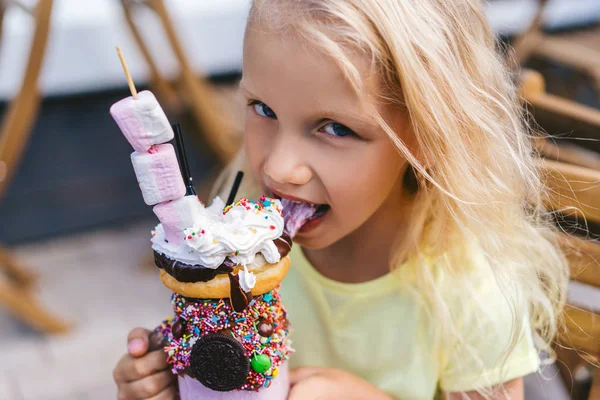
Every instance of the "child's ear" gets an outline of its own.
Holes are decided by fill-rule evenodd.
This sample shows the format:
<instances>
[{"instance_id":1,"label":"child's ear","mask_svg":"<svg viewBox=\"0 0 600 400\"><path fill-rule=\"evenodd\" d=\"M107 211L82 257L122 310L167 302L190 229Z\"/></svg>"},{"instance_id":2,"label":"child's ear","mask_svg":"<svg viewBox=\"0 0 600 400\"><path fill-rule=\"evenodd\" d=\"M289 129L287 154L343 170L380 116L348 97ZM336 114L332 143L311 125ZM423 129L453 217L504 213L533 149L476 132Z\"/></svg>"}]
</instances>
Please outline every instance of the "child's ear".
<instances>
[{"instance_id":1,"label":"child's ear","mask_svg":"<svg viewBox=\"0 0 600 400\"><path fill-rule=\"evenodd\" d=\"M409 194L413 195L417 193L419 189L419 182L417 177L417 173L409 162L407 166L403 175L403 187Z\"/></svg>"},{"instance_id":2,"label":"child's ear","mask_svg":"<svg viewBox=\"0 0 600 400\"><path fill-rule=\"evenodd\" d=\"M403 186L406 191L412 195L416 194L419 190L426 187L430 184L428 180L417 170L409 163L407 163L407 166L404 172L403 177ZM427 173L430 174L430 170L426 169Z\"/></svg>"}]
</instances>

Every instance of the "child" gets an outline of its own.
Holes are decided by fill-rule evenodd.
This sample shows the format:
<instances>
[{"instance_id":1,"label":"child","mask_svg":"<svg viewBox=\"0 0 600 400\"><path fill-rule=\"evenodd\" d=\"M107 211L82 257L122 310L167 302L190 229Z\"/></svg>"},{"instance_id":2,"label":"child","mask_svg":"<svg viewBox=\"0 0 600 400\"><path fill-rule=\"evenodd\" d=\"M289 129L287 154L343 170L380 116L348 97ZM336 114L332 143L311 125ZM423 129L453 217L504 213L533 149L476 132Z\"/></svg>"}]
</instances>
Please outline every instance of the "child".
<instances>
[{"instance_id":1,"label":"child","mask_svg":"<svg viewBox=\"0 0 600 400\"><path fill-rule=\"evenodd\" d=\"M538 349L548 351L565 297L568 265L554 242L554 231L541 204L543 188L533 163L532 148L511 80L494 48L495 41L477 0L254 0L245 37L242 90L247 100L244 150L229 171L243 167L256 185L246 185L245 196L261 193L319 205L317 214L296 234L291 271L281 287L292 325L294 346L291 400L330 399L431 399L439 392L451 398L523 398L522 377L539 369ZM114 371L121 399L174 399L177 392L161 351L148 353L147 331L136 329L129 336L129 351ZM220 187L227 188L228 173Z\"/></svg>"}]
</instances>

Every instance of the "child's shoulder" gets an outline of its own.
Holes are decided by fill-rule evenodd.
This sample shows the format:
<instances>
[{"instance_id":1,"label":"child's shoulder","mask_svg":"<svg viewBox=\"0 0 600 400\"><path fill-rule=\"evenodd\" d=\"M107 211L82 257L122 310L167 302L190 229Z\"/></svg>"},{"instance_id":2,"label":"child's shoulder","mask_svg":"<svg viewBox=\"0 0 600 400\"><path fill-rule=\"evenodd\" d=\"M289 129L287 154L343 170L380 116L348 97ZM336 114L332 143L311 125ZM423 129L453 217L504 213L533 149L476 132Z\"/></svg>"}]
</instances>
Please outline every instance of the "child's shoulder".
<instances>
[{"instance_id":1,"label":"child's shoulder","mask_svg":"<svg viewBox=\"0 0 600 400\"><path fill-rule=\"evenodd\" d=\"M444 366L440 382L441 387L447 391L460 391L466 388L487 387L533 372L539 367L539 358L533 342L533 337L529 320L528 296L523 283L515 279L509 279L503 268L511 267L495 260L490 260L483 249L475 243L467 243L464 247L462 257L441 257L432 267L437 275L435 286L438 291L439 303L443 308L438 315L446 316L441 352ZM440 325L440 318L435 318L435 323Z\"/></svg>"},{"instance_id":2,"label":"child's shoulder","mask_svg":"<svg viewBox=\"0 0 600 400\"><path fill-rule=\"evenodd\" d=\"M418 281L413 281L414 285L421 286L429 279L430 289L436 291L439 299L447 306L449 311L457 316L472 313L497 317L503 314L507 317L522 305L522 288L520 282L514 280L510 281L504 279L503 266L489 260L484 250L476 241L470 241L457 245L451 254L443 254L434 256L430 254L425 255L422 262L413 263L411 267L413 271L411 275L417 277ZM429 272L424 272L422 268L428 268Z\"/></svg>"},{"instance_id":3,"label":"child's shoulder","mask_svg":"<svg viewBox=\"0 0 600 400\"><path fill-rule=\"evenodd\" d=\"M434 268L437 274L436 284L441 297L456 320L468 325L489 325L504 324L510 326L516 323L516 319L522 319L527 313L527 298L522 281L508 278L510 274L505 273L510 266L489 259L484 250L475 242L464 243L460 253L453 257L443 257L437 261Z\"/></svg>"}]
</instances>

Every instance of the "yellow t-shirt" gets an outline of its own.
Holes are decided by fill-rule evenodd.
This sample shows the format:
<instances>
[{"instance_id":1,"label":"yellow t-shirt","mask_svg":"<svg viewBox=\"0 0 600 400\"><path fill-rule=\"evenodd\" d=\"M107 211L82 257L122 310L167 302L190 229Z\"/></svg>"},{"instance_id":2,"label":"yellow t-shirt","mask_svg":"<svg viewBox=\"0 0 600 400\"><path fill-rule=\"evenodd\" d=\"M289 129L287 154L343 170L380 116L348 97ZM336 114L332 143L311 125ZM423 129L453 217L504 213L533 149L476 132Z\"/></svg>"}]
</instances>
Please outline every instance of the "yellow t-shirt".
<instances>
[{"instance_id":1,"label":"yellow t-shirt","mask_svg":"<svg viewBox=\"0 0 600 400\"><path fill-rule=\"evenodd\" d=\"M326 278L313 268L304 255L300 246L295 245L291 254L292 266L282 285L281 293L283 304L287 308L293 331L291 336L292 346L296 351L290 359L290 367L309 366L338 368L349 372L370 382L400 400L433 399L439 389L446 391L467 391L507 381L537 371L540 361L526 322L521 336L505 363L501 362L510 337L513 318L507 302L492 278L483 280L474 295L464 303L456 301L457 315L461 315L458 325L463 342L446 348L436 345L430 333L431 321L424 308L410 291L403 288L396 276L390 273L372 281L355 284L340 283ZM439 272L437 276L440 293L448 296L449 308L453 307L454 298L466 297L453 292L452 279ZM493 311L493 315L474 315L483 303Z\"/></svg>"}]
</instances>

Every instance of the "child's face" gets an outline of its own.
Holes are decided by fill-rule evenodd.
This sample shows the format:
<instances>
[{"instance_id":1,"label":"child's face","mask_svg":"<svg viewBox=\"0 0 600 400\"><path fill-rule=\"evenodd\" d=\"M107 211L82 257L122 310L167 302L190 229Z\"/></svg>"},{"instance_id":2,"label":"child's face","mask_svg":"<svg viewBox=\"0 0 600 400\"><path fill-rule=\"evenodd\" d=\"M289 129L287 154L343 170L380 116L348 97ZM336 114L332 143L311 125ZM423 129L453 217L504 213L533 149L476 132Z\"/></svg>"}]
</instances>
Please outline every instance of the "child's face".
<instances>
[{"instance_id":1,"label":"child's face","mask_svg":"<svg viewBox=\"0 0 600 400\"><path fill-rule=\"evenodd\" d=\"M386 215L394 215L403 195L401 173L406 163L384 132L367 113L339 68L330 58L311 49L298 37L271 33L261 27L256 27L247 34L244 47L242 91L248 104L245 120L245 147L252 172L266 193L330 207L319 207L326 213L304 225L294 240L307 248L324 248L355 232L360 234L360 226L386 221ZM408 135L408 122L403 112L389 106L377 105L377 109L406 143ZM369 70L368 60L354 54L351 59L366 83L367 94L377 91L378 80Z\"/></svg>"}]
</instances>

